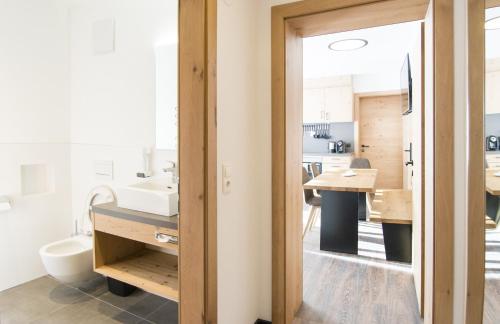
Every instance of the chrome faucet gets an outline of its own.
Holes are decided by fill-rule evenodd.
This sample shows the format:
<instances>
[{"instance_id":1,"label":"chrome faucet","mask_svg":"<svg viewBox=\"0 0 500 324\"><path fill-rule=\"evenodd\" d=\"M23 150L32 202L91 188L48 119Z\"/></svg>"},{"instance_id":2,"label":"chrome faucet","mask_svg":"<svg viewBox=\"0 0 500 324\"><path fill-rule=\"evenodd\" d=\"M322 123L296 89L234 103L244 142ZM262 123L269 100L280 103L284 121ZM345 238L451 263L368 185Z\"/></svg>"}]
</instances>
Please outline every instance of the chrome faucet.
<instances>
[{"instance_id":1,"label":"chrome faucet","mask_svg":"<svg viewBox=\"0 0 500 324\"><path fill-rule=\"evenodd\" d=\"M171 173L172 177L172 182L176 184L180 183L179 182L179 177L177 173L176 163L173 161L166 161L166 166L161 170L165 173Z\"/></svg>"}]
</instances>

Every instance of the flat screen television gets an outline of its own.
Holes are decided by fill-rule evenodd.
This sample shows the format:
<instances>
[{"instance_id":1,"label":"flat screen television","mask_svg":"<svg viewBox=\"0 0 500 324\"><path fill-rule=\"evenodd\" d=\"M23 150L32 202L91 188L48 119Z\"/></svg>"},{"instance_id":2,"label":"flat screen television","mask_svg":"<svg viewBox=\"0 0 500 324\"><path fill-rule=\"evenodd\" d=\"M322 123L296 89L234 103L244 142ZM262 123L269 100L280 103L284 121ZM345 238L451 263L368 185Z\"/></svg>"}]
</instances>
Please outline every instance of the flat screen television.
<instances>
[{"instance_id":1,"label":"flat screen television","mask_svg":"<svg viewBox=\"0 0 500 324\"><path fill-rule=\"evenodd\" d=\"M400 79L401 89L401 99L402 115L406 115L412 112L412 81L409 54L407 54L404 61L403 65L401 69Z\"/></svg>"}]
</instances>

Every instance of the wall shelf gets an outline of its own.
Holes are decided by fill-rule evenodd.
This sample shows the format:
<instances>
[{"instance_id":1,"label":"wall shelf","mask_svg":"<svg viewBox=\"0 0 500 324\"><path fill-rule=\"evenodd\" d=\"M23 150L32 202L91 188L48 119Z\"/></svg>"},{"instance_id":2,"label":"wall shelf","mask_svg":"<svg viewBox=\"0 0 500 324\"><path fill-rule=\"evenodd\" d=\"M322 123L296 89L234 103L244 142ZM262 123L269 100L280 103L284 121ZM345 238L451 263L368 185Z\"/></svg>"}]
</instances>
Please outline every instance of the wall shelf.
<instances>
[{"instance_id":1,"label":"wall shelf","mask_svg":"<svg viewBox=\"0 0 500 324\"><path fill-rule=\"evenodd\" d=\"M151 250L143 249L143 250L116 262L95 267L95 271L105 276L108 276L132 285L151 293L171 300L178 301L179 297L178 288L178 258L177 256Z\"/></svg>"}]
</instances>

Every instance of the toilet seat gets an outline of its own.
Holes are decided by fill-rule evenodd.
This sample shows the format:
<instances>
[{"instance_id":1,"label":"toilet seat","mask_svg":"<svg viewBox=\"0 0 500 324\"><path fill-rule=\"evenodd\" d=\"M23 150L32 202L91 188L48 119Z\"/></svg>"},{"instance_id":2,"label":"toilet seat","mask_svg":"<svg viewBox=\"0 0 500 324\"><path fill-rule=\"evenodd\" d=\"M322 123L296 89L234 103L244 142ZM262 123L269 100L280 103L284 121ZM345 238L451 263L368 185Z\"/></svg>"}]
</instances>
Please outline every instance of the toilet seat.
<instances>
[{"instance_id":1,"label":"toilet seat","mask_svg":"<svg viewBox=\"0 0 500 324\"><path fill-rule=\"evenodd\" d=\"M42 261L47 271L50 275L63 282L77 282L90 279L96 275L93 271L93 245L92 238L87 236L80 235L48 244L42 247L39 251Z\"/></svg>"}]
</instances>

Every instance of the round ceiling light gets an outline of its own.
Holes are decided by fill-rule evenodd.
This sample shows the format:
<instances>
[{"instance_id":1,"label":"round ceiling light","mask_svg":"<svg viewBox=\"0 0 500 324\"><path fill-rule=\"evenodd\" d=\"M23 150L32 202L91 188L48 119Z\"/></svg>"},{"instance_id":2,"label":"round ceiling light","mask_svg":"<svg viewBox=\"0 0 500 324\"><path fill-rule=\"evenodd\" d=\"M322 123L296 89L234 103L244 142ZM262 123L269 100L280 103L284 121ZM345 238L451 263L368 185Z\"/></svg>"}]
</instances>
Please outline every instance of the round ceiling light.
<instances>
[{"instance_id":1,"label":"round ceiling light","mask_svg":"<svg viewBox=\"0 0 500 324\"><path fill-rule=\"evenodd\" d=\"M328 47L330 50L337 51L350 51L359 49L364 47L367 46L368 42L367 40L361 39L343 39L345 40L341 40L330 43Z\"/></svg>"},{"instance_id":2,"label":"round ceiling light","mask_svg":"<svg viewBox=\"0 0 500 324\"><path fill-rule=\"evenodd\" d=\"M499 16L497 17L496 17L486 20L485 25L485 29L487 30L491 30L500 29L500 16Z\"/></svg>"}]
</instances>

